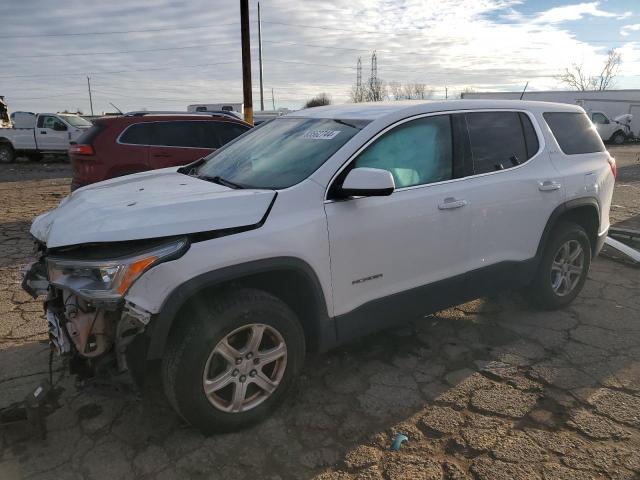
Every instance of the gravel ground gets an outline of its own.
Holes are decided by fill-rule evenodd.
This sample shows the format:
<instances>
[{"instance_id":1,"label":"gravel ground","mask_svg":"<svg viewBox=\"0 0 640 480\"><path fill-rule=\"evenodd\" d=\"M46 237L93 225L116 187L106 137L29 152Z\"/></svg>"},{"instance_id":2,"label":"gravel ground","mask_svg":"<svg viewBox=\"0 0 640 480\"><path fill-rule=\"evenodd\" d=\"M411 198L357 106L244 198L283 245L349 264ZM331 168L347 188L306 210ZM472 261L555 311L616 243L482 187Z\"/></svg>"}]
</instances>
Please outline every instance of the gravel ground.
<instances>
[{"instance_id":1,"label":"gravel ground","mask_svg":"<svg viewBox=\"0 0 640 480\"><path fill-rule=\"evenodd\" d=\"M415 321L393 331L373 335L308 361L295 391L273 417L251 430L206 438L179 420L157 391L141 400L135 392L79 392L59 361L54 362L56 408L47 418L47 440L34 440L22 424L0 427L0 479L26 478L55 479L309 478L332 479L625 479L640 478L640 270L601 256L594 263L584 291L570 308L554 312L534 312L515 294L474 301ZM48 350L40 306L19 289L19 268L30 260L29 224L34 216L55 206L69 190L68 164L0 165L0 409L23 398L47 372ZM619 171L612 215L614 221L634 229L640 227L640 147L615 148ZM397 432L409 436L398 453L388 449Z\"/></svg>"}]
</instances>

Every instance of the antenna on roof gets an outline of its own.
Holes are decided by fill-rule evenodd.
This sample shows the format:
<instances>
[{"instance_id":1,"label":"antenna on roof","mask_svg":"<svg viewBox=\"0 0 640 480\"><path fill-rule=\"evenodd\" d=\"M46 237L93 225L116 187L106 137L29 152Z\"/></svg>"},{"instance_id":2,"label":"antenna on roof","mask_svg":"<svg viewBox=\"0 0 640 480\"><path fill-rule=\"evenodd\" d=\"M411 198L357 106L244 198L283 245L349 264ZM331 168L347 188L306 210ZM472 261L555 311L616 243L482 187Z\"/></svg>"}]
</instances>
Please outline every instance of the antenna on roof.
<instances>
[{"instance_id":1,"label":"antenna on roof","mask_svg":"<svg viewBox=\"0 0 640 480\"><path fill-rule=\"evenodd\" d=\"M529 82L527 81L525 86L520 96L520 100L522 100L525 93L527 89L528 85Z\"/></svg>"},{"instance_id":2,"label":"antenna on roof","mask_svg":"<svg viewBox=\"0 0 640 480\"><path fill-rule=\"evenodd\" d=\"M117 106L110 102L109 102L111 106L113 106L120 114L124 114L123 113Z\"/></svg>"}]
</instances>

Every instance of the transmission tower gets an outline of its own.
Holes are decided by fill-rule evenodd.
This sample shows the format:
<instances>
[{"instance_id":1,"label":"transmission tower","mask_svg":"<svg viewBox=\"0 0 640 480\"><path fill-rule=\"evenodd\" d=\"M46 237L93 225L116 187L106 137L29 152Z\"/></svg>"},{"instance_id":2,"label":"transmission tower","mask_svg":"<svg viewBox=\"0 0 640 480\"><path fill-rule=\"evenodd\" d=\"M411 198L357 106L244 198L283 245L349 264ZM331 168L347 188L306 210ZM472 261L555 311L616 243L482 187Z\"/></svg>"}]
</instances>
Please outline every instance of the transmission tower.
<instances>
[{"instance_id":1,"label":"transmission tower","mask_svg":"<svg viewBox=\"0 0 640 480\"><path fill-rule=\"evenodd\" d=\"M377 101L381 100L379 93L377 74L377 55L375 50L374 50L371 57L371 75L369 81L369 90L368 94L371 98L368 99L371 101Z\"/></svg>"},{"instance_id":2,"label":"transmission tower","mask_svg":"<svg viewBox=\"0 0 640 480\"><path fill-rule=\"evenodd\" d=\"M376 85L377 83L377 55L375 49L372 54L371 61L371 77L370 81L372 85Z\"/></svg>"}]
</instances>

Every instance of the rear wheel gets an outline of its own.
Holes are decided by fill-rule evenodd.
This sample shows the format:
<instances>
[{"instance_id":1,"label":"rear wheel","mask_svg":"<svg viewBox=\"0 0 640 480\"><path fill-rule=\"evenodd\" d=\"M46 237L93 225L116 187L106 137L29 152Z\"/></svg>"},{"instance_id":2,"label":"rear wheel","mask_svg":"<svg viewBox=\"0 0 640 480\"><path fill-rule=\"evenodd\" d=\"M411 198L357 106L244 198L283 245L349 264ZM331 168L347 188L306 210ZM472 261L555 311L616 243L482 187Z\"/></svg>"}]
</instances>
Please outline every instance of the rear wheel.
<instances>
[{"instance_id":1,"label":"rear wheel","mask_svg":"<svg viewBox=\"0 0 640 480\"><path fill-rule=\"evenodd\" d=\"M556 228L545 250L535 278L530 288L530 297L537 306L548 309L558 309L570 304L580 292L586 280L591 261L591 245L588 236L583 228L578 225L570 223L563 223Z\"/></svg>"},{"instance_id":2,"label":"rear wheel","mask_svg":"<svg viewBox=\"0 0 640 480\"><path fill-rule=\"evenodd\" d=\"M0 163L9 163L14 161L15 159L15 152L10 144L0 144Z\"/></svg>"},{"instance_id":3,"label":"rear wheel","mask_svg":"<svg viewBox=\"0 0 640 480\"><path fill-rule=\"evenodd\" d=\"M305 350L304 335L295 315L285 303L267 293L257 290L244 289L227 293L214 301L206 308L192 308L173 334L163 364L163 382L168 399L178 413L190 423L206 433L237 430L260 421L273 411L282 400L302 367Z\"/></svg>"},{"instance_id":4,"label":"rear wheel","mask_svg":"<svg viewBox=\"0 0 640 480\"><path fill-rule=\"evenodd\" d=\"M626 135L622 132L618 131L611 137L611 141L613 144L620 145L624 144L626 140Z\"/></svg>"}]
</instances>

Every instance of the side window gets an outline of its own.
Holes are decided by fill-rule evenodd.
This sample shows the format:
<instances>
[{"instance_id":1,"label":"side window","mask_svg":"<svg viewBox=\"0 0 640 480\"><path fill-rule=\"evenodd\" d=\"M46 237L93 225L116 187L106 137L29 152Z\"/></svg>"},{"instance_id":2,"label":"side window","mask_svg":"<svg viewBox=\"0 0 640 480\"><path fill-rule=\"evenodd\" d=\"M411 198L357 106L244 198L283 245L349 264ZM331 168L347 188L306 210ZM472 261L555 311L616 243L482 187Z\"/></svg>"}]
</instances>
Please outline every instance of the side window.
<instances>
[{"instance_id":1,"label":"side window","mask_svg":"<svg viewBox=\"0 0 640 480\"><path fill-rule=\"evenodd\" d=\"M536 153L538 146L537 137L529 119L526 115L521 116L518 112L476 112L466 114L467 126L470 142L473 165L473 174L479 174L506 169L523 163Z\"/></svg>"},{"instance_id":2,"label":"side window","mask_svg":"<svg viewBox=\"0 0 640 480\"><path fill-rule=\"evenodd\" d=\"M151 144L155 146L193 147L202 148L201 145L199 131L199 122L181 121L168 121L164 122L154 122L153 127L152 139Z\"/></svg>"},{"instance_id":3,"label":"side window","mask_svg":"<svg viewBox=\"0 0 640 480\"><path fill-rule=\"evenodd\" d=\"M451 120L449 115L438 115L440 116L426 117L404 123L384 134L359 155L355 162L354 167L366 167L383 169L389 171L394 177L396 188L432 183L452 179L453 162Z\"/></svg>"},{"instance_id":4,"label":"side window","mask_svg":"<svg viewBox=\"0 0 640 480\"><path fill-rule=\"evenodd\" d=\"M610 123L607 117L603 114L599 112L595 112L592 116L593 123L598 124L608 124Z\"/></svg>"},{"instance_id":5,"label":"side window","mask_svg":"<svg viewBox=\"0 0 640 480\"><path fill-rule=\"evenodd\" d=\"M46 115L42 115L38 117L37 127L40 128L46 128L53 129L57 119L53 116Z\"/></svg>"},{"instance_id":6,"label":"side window","mask_svg":"<svg viewBox=\"0 0 640 480\"><path fill-rule=\"evenodd\" d=\"M218 122L214 124L220 140L221 146L233 140L247 131L249 128L242 125L236 123L226 122Z\"/></svg>"},{"instance_id":7,"label":"side window","mask_svg":"<svg viewBox=\"0 0 640 480\"><path fill-rule=\"evenodd\" d=\"M200 145L204 148L216 149L220 147L221 143L218 136L217 128L218 126L216 122L204 121L202 122L198 122L201 126L201 140Z\"/></svg>"},{"instance_id":8,"label":"side window","mask_svg":"<svg viewBox=\"0 0 640 480\"><path fill-rule=\"evenodd\" d=\"M128 144L145 145L149 145L151 140L151 135L152 123L141 123L139 124L135 124L128 127L121 136L119 140L120 143Z\"/></svg>"},{"instance_id":9,"label":"side window","mask_svg":"<svg viewBox=\"0 0 640 480\"><path fill-rule=\"evenodd\" d=\"M562 151L567 155L600 152L605 151L604 145L600 137L588 117L584 113L572 112L547 112L542 115L549 126Z\"/></svg>"}]
</instances>

